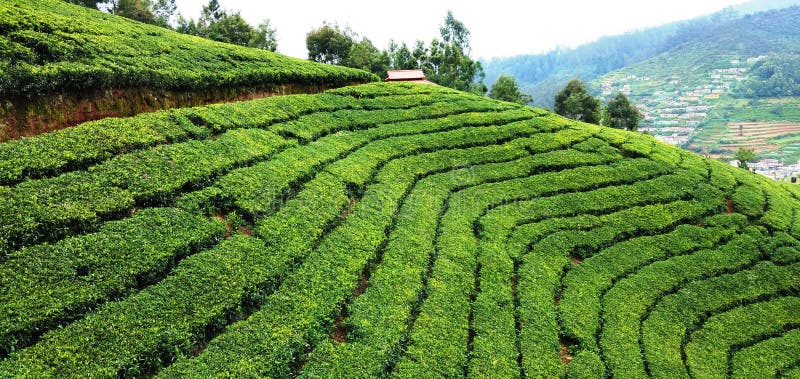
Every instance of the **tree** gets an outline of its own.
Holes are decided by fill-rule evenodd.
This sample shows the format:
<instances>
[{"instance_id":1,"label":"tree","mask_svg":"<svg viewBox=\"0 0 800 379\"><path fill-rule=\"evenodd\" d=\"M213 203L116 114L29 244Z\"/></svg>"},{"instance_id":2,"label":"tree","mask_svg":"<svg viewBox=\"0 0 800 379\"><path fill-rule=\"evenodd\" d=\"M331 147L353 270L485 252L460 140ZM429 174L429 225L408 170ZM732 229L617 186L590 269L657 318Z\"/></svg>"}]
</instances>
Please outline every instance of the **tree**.
<instances>
[{"instance_id":1,"label":"tree","mask_svg":"<svg viewBox=\"0 0 800 379\"><path fill-rule=\"evenodd\" d=\"M222 18L226 16L226 11L220 7L218 0L210 0L209 3L202 8L202 14L199 22L207 25L212 23L219 22Z\"/></svg>"},{"instance_id":2,"label":"tree","mask_svg":"<svg viewBox=\"0 0 800 379\"><path fill-rule=\"evenodd\" d=\"M485 76L481 63L473 60L469 57L470 48L469 41L470 33L462 23L454 18L452 12L448 11L444 24L440 28L441 39L434 39L430 45L428 58L421 66L429 80L443 86L461 90L484 94L487 88L483 81Z\"/></svg>"},{"instance_id":3,"label":"tree","mask_svg":"<svg viewBox=\"0 0 800 379\"><path fill-rule=\"evenodd\" d=\"M238 12L227 16L227 14L216 22L209 24L207 30L207 38L214 40L243 46L247 46L253 36L254 32L253 28L244 20Z\"/></svg>"},{"instance_id":4,"label":"tree","mask_svg":"<svg viewBox=\"0 0 800 379\"><path fill-rule=\"evenodd\" d=\"M310 31L306 36L306 43L309 59L317 62L340 65L345 63L352 46L355 42L355 34L348 28L342 29L336 24L330 24L325 22L322 27Z\"/></svg>"},{"instance_id":5,"label":"tree","mask_svg":"<svg viewBox=\"0 0 800 379\"><path fill-rule=\"evenodd\" d=\"M386 72L390 64L390 58L388 53L379 51L368 38L362 38L361 41L352 45L344 66L360 69L374 73L382 78L386 76Z\"/></svg>"},{"instance_id":6,"label":"tree","mask_svg":"<svg viewBox=\"0 0 800 379\"><path fill-rule=\"evenodd\" d=\"M528 104L532 102L531 96L520 92L519 87L512 75L501 75L492 86L488 95L490 98L523 104Z\"/></svg>"},{"instance_id":7,"label":"tree","mask_svg":"<svg viewBox=\"0 0 800 379\"><path fill-rule=\"evenodd\" d=\"M270 20L266 19L255 28L252 32L252 36L248 43L248 46L270 51L275 52L277 49L277 43L276 28L271 27Z\"/></svg>"},{"instance_id":8,"label":"tree","mask_svg":"<svg viewBox=\"0 0 800 379\"><path fill-rule=\"evenodd\" d=\"M155 23L155 17L152 11L150 2L146 0L114 0L107 3L108 11L113 14L146 23Z\"/></svg>"},{"instance_id":9,"label":"tree","mask_svg":"<svg viewBox=\"0 0 800 379\"><path fill-rule=\"evenodd\" d=\"M398 70L415 69L420 67L420 65L416 58L405 43L399 45L393 40L391 40L388 49L388 53L390 60L390 68Z\"/></svg>"},{"instance_id":10,"label":"tree","mask_svg":"<svg viewBox=\"0 0 800 379\"><path fill-rule=\"evenodd\" d=\"M276 30L270 24L269 19L262 21L257 27L253 27L246 22L239 12L229 12L221 7L218 0L209 0L208 4L203 7L200 18L196 21L192 19L185 19L182 15L178 18L176 30L181 33L194 35L212 40L273 51L277 50ZM157 0L161 2L174 2L174 0Z\"/></svg>"},{"instance_id":11,"label":"tree","mask_svg":"<svg viewBox=\"0 0 800 379\"><path fill-rule=\"evenodd\" d=\"M554 109L557 114L576 120L596 124L600 121L599 101L587 93L585 86L579 79L572 79L555 97Z\"/></svg>"},{"instance_id":12,"label":"tree","mask_svg":"<svg viewBox=\"0 0 800 379\"><path fill-rule=\"evenodd\" d=\"M154 24L164 27L169 28L171 24L171 19L175 14L177 9L176 0L150 0L150 8L153 15Z\"/></svg>"},{"instance_id":13,"label":"tree","mask_svg":"<svg viewBox=\"0 0 800 379\"><path fill-rule=\"evenodd\" d=\"M739 148L739 150L735 153L734 157L738 162L738 167L745 169L749 169L748 162L752 161L755 157L755 153L754 150L745 148Z\"/></svg>"},{"instance_id":14,"label":"tree","mask_svg":"<svg viewBox=\"0 0 800 379\"><path fill-rule=\"evenodd\" d=\"M75 4L95 9L99 9L98 4L103 2L106 0L65 0L69 3Z\"/></svg>"},{"instance_id":15,"label":"tree","mask_svg":"<svg viewBox=\"0 0 800 379\"><path fill-rule=\"evenodd\" d=\"M608 120L607 126L614 128L623 129L631 131L636 131L640 120L644 117L634 105L630 104L628 97L620 92L615 97L608 102L606 109Z\"/></svg>"},{"instance_id":16,"label":"tree","mask_svg":"<svg viewBox=\"0 0 800 379\"><path fill-rule=\"evenodd\" d=\"M469 41L470 37L470 33L463 23L455 19L451 10L448 10L444 24L440 26L440 34L444 43L453 43L458 46L468 54L470 51L470 46Z\"/></svg>"},{"instance_id":17,"label":"tree","mask_svg":"<svg viewBox=\"0 0 800 379\"><path fill-rule=\"evenodd\" d=\"M177 9L175 0L65 0L67 2L99 10L138 21L156 25L167 28L171 28L170 22Z\"/></svg>"}]
</instances>

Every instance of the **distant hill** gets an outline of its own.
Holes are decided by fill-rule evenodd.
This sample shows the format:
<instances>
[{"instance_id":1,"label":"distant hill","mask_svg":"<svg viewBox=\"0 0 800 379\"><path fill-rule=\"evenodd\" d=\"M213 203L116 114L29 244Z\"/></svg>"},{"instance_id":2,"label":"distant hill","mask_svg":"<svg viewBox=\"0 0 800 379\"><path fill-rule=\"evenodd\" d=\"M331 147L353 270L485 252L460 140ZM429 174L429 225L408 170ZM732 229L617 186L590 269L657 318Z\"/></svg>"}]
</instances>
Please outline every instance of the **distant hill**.
<instances>
[{"instance_id":1,"label":"distant hill","mask_svg":"<svg viewBox=\"0 0 800 379\"><path fill-rule=\"evenodd\" d=\"M800 90L796 81L800 74L800 64L797 58L800 53L800 6L749 15L723 23L668 51L650 59L604 75L589 83L598 95L609 97L620 91L629 94L647 116L642 125L647 131L669 142L682 145L706 154L728 156L740 148L753 148L763 157L775 158L790 163L800 160L800 147L796 138L784 138L800 132L800 115L795 111L800 99L793 98ZM741 122L752 123L746 128L738 129Z\"/></svg>"},{"instance_id":2,"label":"distant hill","mask_svg":"<svg viewBox=\"0 0 800 379\"><path fill-rule=\"evenodd\" d=\"M492 84L500 74L511 74L517 79L522 89L534 97L534 105L551 108L555 93L564 86L569 79L576 77L588 81L615 70L639 63L663 53L671 51L706 35L711 31L751 13L784 7L795 4L800 4L799 0L758 0L723 10L712 15L629 33L623 35L603 37L596 41L573 49L557 49L545 54L519 56L493 59L483 62L486 73L486 82Z\"/></svg>"}]
</instances>

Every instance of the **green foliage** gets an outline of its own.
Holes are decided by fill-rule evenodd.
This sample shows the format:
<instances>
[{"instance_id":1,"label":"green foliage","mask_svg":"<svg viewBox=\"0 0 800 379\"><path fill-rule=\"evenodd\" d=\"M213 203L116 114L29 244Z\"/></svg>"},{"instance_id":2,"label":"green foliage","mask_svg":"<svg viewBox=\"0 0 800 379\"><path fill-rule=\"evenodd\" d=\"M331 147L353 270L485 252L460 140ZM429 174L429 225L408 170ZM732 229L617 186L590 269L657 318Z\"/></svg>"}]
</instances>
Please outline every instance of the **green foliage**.
<instances>
[{"instance_id":1,"label":"green foliage","mask_svg":"<svg viewBox=\"0 0 800 379\"><path fill-rule=\"evenodd\" d=\"M741 147L736 152L733 158L739 161L739 168L748 169L747 163L753 160L756 156L756 152L751 149L748 149Z\"/></svg>"},{"instance_id":2,"label":"green foliage","mask_svg":"<svg viewBox=\"0 0 800 379\"><path fill-rule=\"evenodd\" d=\"M590 352L582 352L577 355L574 358L567 367L567 378L572 379L596 379L605 378L605 368L601 359L597 354Z\"/></svg>"},{"instance_id":3,"label":"green foliage","mask_svg":"<svg viewBox=\"0 0 800 379\"><path fill-rule=\"evenodd\" d=\"M306 46L308 50L308 58L314 61L323 63L340 65L347 62L351 48L355 42L355 34L348 28L343 29L337 24L332 25L325 22L320 28L314 29L306 34Z\"/></svg>"},{"instance_id":4,"label":"green foliage","mask_svg":"<svg viewBox=\"0 0 800 379\"><path fill-rule=\"evenodd\" d=\"M179 17L176 30L181 33L198 36L216 41L276 52L277 48L276 30L271 25L268 18L255 27L249 25L241 16L239 12L230 12L222 8L217 0L210 0L208 4L204 6L201 16L197 21Z\"/></svg>"},{"instance_id":5,"label":"green foliage","mask_svg":"<svg viewBox=\"0 0 800 379\"><path fill-rule=\"evenodd\" d=\"M94 9L103 10L116 15L134 20L167 28L171 28L170 20L177 10L175 0L64 0L67 2L83 6Z\"/></svg>"},{"instance_id":6,"label":"green foliage","mask_svg":"<svg viewBox=\"0 0 800 379\"><path fill-rule=\"evenodd\" d=\"M635 131L637 130L639 121L644 118L637 108L637 107L630 103L629 99L623 93L619 92L614 99L609 100L605 112L607 113L608 123L607 125L613 128Z\"/></svg>"},{"instance_id":7,"label":"green foliage","mask_svg":"<svg viewBox=\"0 0 800 379\"><path fill-rule=\"evenodd\" d=\"M558 114L576 120L596 124L600 122L600 116L599 101L595 98L587 93L585 85L579 79L573 79L556 95L555 100L554 111Z\"/></svg>"},{"instance_id":8,"label":"green foliage","mask_svg":"<svg viewBox=\"0 0 800 379\"><path fill-rule=\"evenodd\" d=\"M751 3L726 9L711 15L619 35L602 37L596 41L572 49L558 48L543 54L533 55L522 55L506 58L495 58L484 63L488 80L493 81L502 74L514 75L523 89L533 95L536 106L552 108L554 96L569 78L577 77L588 82L618 70L637 70L629 73L650 76L672 76L679 71L682 80L690 82L696 78L708 76L707 68L728 63L730 54L751 57L781 53L800 53L800 46L797 42L800 31L793 20L800 17L800 11L792 6L797 4L789 1L779 3L771 2L755 3L747 10Z\"/></svg>"},{"instance_id":9,"label":"green foliage","mask_svg":"<svg viewBox=\"0 0 800 379\"><path fill-rule=\"evenodd\" d=\"M171 269L172 262L212 245L222 234L222 227L200 217L169 208L155 208L139 211L131 218L107 223L96 233L65 239L53 244L43 244L20 250L10 255L0 270L0 281L3 285L0 331L0 346L4 354L14 350L18 344L27 344L38 330L52 328L64 322L79 318L98 304L115 297L135 291L137 286L151 282ZM55 265L41 265L41 262L59 262Z\"/></svg>"},{"instance_id":10,"label":"green foliage","mask_svg":"<svg viewBox=\"0 0 800 379\"><path fill-rule=\"evenodd\" d=\"M103 0L64 0L67 2L74 4L80 5L91 8L96 9L97 9L99 3L101 3L106 2Z\"/></svg>"},{"instance_id":11,"label":"green foliage","mask_svg":"<svg viewBox=\"0 0 800 379\"><path fill-rule=\"evenodd\" d=\"M796 366L800 249L797 189L659 143L648 136L571 121L544 111L435 86L400 83L377 83L336 89L320 95L297 95L170 111L84 124L75 128L0 145L2 155L0 197L0 304L0 372L9 377L159 376L164 377L565 377L704 377L716 373L738 377L791 372Z\"/></svg>"},{"instance_id":12,"label":"green foliage","mask_svg":"<svg viewBox=\"0 0 800 379\"><path fill-rule=\"evenodd\" d=\"M463 23L454 18L449 10L440 29L441 39L435 37L427 48L423 42L418 40L412 51L405 43L398 45L394 40L390 41L388 49L384 51L378 51L369 39L365 38L357 42L358 35L348 28L342 28L337 24L332 25L325 22L320 28L314 29L305 36L309 59L314 61L364 69L383 77L387 70L422 69L428 80L443 86L482 95L489 90L483 82L484 75L481 63L470 58L469 32Z\"/></svg>"},{"instance_id":13,"label":"green foliage","mask_svg":"<svg viewBox=\"0 0 800 379\"><path fill-rule=\"evenodd\" d=\"M735 90L737 94L750 98L777 97L800 96L800 67L797 63L800 58L800 55L794 54L779 54L770 56L756 63L751 69L746 80L738 84Z\"/></svg>"},{"instance_id":14,"label":"green foliage","mask_svg":"<svg viewBox=\"0 0 800 379\"><path fill-rule=\"evenodd\" d=\"M797 319L797 315L800 311L800 298L794 297L781 297L773 300L746 305L711 317L703 323L702 327L691 334L691 342L686 345L686 359L692 375L696 377L718 377L728 375L729 366L728 353L739 346L766 336L782 333L785 328L791 328ZM748 373L753 376L764 377L763 375L755 375L752 368L739 368L740 376ZM798 353L797 345L788 351ZM791 363L792 359L786 359L785 363ZM772 360L772 356L763 358Z\"/></svg>"},{"instance_id":15,"label":"green foliage","mask_svg":"<svg viewBox=\"0 0 800 379\"><path fill-rule=\"evenodd\" d=\"M4 31L0 43L0 67L7 67L0 72L0 99L9 100L67 91L90 91L99 89L143 87L172 90L199 91L214 88L296 83L324 84L331 86L374 80L373 76L363 71L319 65L259 50L233 46L195 38L157 27L143 24L55 0L43 0L35 3L19 0L0 3L0 30ZM244 42L251 40L249 34Z\"/></svg>"},{"instance_id":16,"label":"green foliage","mask_svg":"<svg viewBox=\"0 0 800 379\"><path fill-rule=\"evenodd\" d=\"M492 86L488 94L488 97L495 99L523 104L528 104L532 102L532 99L530 95L521 93L517 84L513 77L506 75L501 75Z\"/></svg>"}]
</instances>

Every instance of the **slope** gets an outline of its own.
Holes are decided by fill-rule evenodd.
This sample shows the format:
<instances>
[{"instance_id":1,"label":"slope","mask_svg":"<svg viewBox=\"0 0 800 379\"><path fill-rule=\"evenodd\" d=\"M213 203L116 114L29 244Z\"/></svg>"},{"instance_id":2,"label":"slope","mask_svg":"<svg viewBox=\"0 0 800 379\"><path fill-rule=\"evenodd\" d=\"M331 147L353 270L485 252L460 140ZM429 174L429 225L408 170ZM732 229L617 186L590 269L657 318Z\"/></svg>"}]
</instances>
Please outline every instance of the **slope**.
<instances>
[{"instance_id":1,"label":"slope","mask_svg":"<svg viewBox=\"0 0 800 379\"><path fill-rule=\"evenodd\" d=\"M378 80L373 76L362 71L304 61L265 51L210 41L55 0L11 0L0 3L0 124L0 140L35 134L87 120L112 115L130 115L145 110L205 104L210 102L275 94L314 92L343 85Z\"/></svg>"},{"instance_id":2,"label":"slope","mask_svg":"<svg viewBox=\"0 0 800 379\"><path fill-rule=\"evenodd\" d=\"M0 189L0 261L0 371L4 377L343 377L595 377L612 376L701 377L796 370L800 359L797 328L800 323L800 224L797 217L799 190L658 142L651 137L571 121L544 111L428 85L377 83L331 90L323 94L286 96L108 120L0 145L3 185ZM794 354L773 354L777 348Z\"/></svg>"},{"instance_id":3,"label":"slope","mask_svg":"<svg viewBox=\"0 0 800 379\"><path fill-rule=\"evenodd\" d=\"M544 54L515 56L506 58L496 58L483 62L486 74L486 83L493 83L500 74L509 74L514 76L523 90L533 95L535 105L552 108L554 95L571 79L576 77L588 82L613 71L628 67L673 50L682 45L705 35L717 27L750 14L800 4L797 0L756 0L728 8L711 15L631 32L622 35L601 37L596 41L570 49L557 49Z\"/></svg>"},{"instance_id":4,"label":"slope","mask_svg":"<svg viewBox=\"0 0 800 379\"><path fill-rule=\"evenodd\" d=\"M740 146L755 148L759 151L780 151L789 145L778 140L761 139L762 134L768 138L780 138L797 132L798 128L788 129L782 127L800 121L793 109L797 99L787 98L744 98L740 86L754 80L753 69L777 57L800 53L800 30L795 21L800 15L800 6L750 15L721 25L670 51L646 61L606 75L593 82L593 86L605 97L614 96L618 90L629 94L647 116L643 125L647 131L660 136L666 141L687 146L699 152L730 155ZM761 123L762 127L753 134L743 135L738 128L744 121Z\"/></svg>"}]
</instances>

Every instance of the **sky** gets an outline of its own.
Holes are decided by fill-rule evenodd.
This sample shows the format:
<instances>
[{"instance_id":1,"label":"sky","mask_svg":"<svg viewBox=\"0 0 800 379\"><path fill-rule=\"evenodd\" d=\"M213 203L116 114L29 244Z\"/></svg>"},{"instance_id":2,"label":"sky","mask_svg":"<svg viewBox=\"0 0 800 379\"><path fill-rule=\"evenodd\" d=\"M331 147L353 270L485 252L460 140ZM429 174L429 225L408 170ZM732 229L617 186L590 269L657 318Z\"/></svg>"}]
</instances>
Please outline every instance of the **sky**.
<instances>
[{"instance_id":1,"label":"sky","mask_svg":"<svg viewBox=\"0 0 800 379\"><path fill-rule=\"evenodd\" d=\"M349 27L360 36L368 37L378 49L385 49L392 38L411 47L417 39L422 40L427 44L439 34L439 28L448 10L452 10L454 17L464 23L471 34L472 58L487 58L542 53L558 47L574 47L606 35L614 35L711 13L729 6L745 2L745 0L608 0L604 1L568 0L544 1L478 0L407 0L395 2L356 0L322 1L286 0L219 0L222 8L239 12L253 26L268 18L276 30L278 38L278 53L306 59L305 34L326 21ZM178 12L187 18L197 19L208 0L176 0Z\"/></svg>"}]
</instances>

